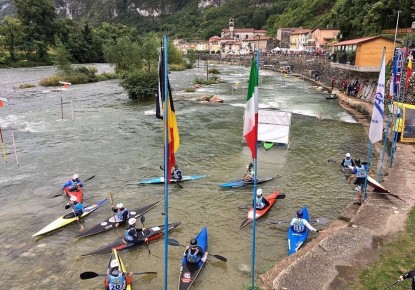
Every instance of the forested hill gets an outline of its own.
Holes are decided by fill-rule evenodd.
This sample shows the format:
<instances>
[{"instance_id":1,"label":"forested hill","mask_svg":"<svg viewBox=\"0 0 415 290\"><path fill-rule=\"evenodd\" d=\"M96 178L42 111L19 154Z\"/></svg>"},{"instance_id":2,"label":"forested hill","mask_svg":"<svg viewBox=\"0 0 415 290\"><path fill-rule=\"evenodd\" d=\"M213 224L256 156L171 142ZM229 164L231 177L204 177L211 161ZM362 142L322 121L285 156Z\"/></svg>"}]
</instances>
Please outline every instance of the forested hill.
<instances>
[{"instance_id":1,"label":"forested hill","mask_svg":"<svg viewBox=\"0 0 415 290\"><path fill-rule=\"evenodd\" d=\"M252 27L258 29L264 28L268 30L270 35L275 35L278 28L285 27L302 27L306 28L337 27L341 29L344 38L350 38L378 34L382 29L395 27L398 10L402 11L400 15L399 27L409 27L415 19L415 2L411 0L160 0L156 1L152 0L54 0L55 9L59 17L67 17L78 21L87 20L92 26L103 22L120 23L136 27L139 32L155 31L187 39L206 39L211 36L220 34L221 30L228 26L229 17L235 18L235 28ZM0 0L0 18L14 13L13 0ZM52 0L37 0L47 2Z\"/></svg>"}]
</instances>

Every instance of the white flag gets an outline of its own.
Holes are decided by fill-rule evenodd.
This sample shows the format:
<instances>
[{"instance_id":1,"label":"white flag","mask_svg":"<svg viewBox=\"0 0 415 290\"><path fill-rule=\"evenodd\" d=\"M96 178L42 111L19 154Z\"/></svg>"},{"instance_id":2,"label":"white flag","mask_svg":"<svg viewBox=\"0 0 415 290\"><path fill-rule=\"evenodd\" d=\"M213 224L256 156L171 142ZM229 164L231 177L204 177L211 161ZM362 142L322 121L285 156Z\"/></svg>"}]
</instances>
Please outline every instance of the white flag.
<instances>
[{"instance_id":1,"label":"white flag","mask_svg":"<svg viewBox=\"0 0 415 290\"><path fill-rule=\"evenodd\" d=\"M382 140L383 132L384 103L385 85L385 56L383 53L383 57L378 82L376 93L374 100L374 106L372 111L372 115L369 132L369 138L372 144Z\"/></svg>"}]
</instances>

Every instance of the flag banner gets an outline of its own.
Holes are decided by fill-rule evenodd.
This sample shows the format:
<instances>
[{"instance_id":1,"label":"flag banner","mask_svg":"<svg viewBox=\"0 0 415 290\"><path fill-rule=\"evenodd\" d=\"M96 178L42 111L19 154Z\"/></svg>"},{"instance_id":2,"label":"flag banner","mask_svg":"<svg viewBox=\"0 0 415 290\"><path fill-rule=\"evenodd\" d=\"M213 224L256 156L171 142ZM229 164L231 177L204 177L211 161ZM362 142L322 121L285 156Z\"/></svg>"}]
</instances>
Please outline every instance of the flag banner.
<instances>
[{"instance_id":1,"label":"flag banner","mask_svg":"<svg viewBox=\"0 0 415 290\"><path fill-rule=\"evenodd\" d=\"M412 56L409 56L408 59L407 72L405 88L407 91L409 84L412 74Z\"/></svg>"},{"instance_id":2,"label":"flag banner","mask_svg":"<svg viewBox=\"0 0 415 290\"><path fill-rule=\"evenodd\" d=\"M256 158L256 147L258 131L258 104L259 100L258 87L258 72L254 56L252 59L248 89L246 106L244 114L244 119L243 134L249 148L250 148L252 156L252 160Z\"/></svg>"},{"instance_id":3,"label":"flag banner","mask_svg":"<svg viewBox=\"0 0 415 290\"><path fill-rule=\"evenodd\" d=\"M402 69L403 54L401 50L399 49L397 49L395 55L393 69L393 96L400 96L400 84Z\"/></svg>"},{"instance_id":4,"label":"flag banner","mask_svg":"<svg viewBox=\"0 0 415 290\"><path fill-rule=\"evenodd\" d=\"M384 106L385 84L385 55L383 55L381 66L376 93L374 100L374 106L372 111L372 115L369 132L369 138L372 144L382 140L383 134L383 128Z\"/></svg>"},{"instance_id":5,"label":"flag banner","mask_svg":"<svg viewBox=\"0 0 415 290\"><path fill-rule=\"evenodd\" d=\"M179 134L175 112L171 90L168 78L165 73L167 69L165 62L164 48L161 48L159 58L159 73L158 92L156 100L156 117L160 119L165 119L165 116L163 116L165 106L167 106L167 111L168 135L168 140L167 144L168 148L168 167L167 172L169 173L166 178L170 181L170 173L172 168L176 164L175 158L175 154L178 150L180 141L179 138ZM167 95L166 92L166 83L167 85ZM164 123L164 129L166 122L162 122Z\"/></svg>"},{"instance_id":6,"label":"flag banner","mask_svg":"<svg viewBox=\"0 0 415 290\"><path fill-rule=\"evenodd\" d=\"M1 109L4 105L3 100L0 99L0 107Z\"/></svg>"}]
</instances>

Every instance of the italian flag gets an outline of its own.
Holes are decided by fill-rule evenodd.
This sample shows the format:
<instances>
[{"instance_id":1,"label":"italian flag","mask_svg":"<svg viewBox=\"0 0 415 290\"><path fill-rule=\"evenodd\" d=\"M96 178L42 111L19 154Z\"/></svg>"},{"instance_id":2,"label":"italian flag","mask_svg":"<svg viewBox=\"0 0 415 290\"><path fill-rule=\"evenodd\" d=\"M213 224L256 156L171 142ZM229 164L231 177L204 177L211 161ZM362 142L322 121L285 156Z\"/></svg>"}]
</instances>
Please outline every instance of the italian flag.
<instances>
[{"instance_id":1,"label":"italian flag","mask_svg":"<svg viewBox=\"0 0 415 290\"><path fill-rule=\"evenodd\" d=\"M259 98L258 89L258 72L255 60L253 57L252 59L248 90L247 97L247 101L245 110L244 115L244 119L243 134L249 148L250 148L252 156L252 160L256 158L256 149L258 130L258 102Z\"/></svg>"}]
</instances>

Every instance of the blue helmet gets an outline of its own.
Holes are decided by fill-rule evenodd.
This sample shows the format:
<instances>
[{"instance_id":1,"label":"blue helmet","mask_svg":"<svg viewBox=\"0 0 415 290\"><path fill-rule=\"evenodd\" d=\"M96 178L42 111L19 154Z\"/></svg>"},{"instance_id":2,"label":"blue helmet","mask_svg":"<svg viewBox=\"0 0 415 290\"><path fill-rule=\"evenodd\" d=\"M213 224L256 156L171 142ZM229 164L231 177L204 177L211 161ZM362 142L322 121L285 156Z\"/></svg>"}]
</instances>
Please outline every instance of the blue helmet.
<instances>
[{"instance_id":1,"label":"blue helmet","mask_svg":"<svg viewBox=\"0 0 415 290\"><path fill-rule=\"evenodd\" d=\"M303 216L303 210L302 209L297 211L297 216L298 218L302 218Z\"/></svg>"}]
</instances>

